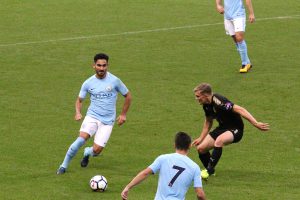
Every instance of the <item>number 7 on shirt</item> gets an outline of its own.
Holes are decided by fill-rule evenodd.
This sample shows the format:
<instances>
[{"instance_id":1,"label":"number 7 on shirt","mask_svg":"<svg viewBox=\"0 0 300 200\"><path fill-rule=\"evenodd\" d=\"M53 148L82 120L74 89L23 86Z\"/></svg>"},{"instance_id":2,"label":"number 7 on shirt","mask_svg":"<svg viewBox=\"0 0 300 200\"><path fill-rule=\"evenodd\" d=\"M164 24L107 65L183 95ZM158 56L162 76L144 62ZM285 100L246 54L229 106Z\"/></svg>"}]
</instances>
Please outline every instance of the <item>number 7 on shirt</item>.
<instances>
[{"instance_id":1,"label":"number 7 on shirt","mask_svg":"<svg viewBox=\"0 0 300 200\"><path fill-rule=\"evenodd\" d=\"M181 173L186 169L175 165L173 165L173 169L179 170L178 171L169 183L168 186L172 187L172 186Z\"/></svg>"}]
</instances>

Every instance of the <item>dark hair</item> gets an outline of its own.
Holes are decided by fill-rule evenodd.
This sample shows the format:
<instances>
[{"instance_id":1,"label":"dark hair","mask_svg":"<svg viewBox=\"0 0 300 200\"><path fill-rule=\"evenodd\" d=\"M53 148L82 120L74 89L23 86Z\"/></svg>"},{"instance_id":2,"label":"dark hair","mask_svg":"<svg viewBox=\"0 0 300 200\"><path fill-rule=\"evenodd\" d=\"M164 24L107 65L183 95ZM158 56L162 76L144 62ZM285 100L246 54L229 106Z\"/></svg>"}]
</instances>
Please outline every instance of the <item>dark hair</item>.
<instances>
[{"instance_id":1,"label":"dark hair","mask_svg":"<svg viewBox=\"0 0 300 200\"><path fill-rule=\"evenodd\" d=\"M179 150L188 150L190 148L191 142L191 138L187 133L183 132L178 132L175 136L175 148Z\"/></svg>"},{"instance_id":2,"label":"dark hair","mask_svg":"<svg viewBox=\"0 0 300 200\"><path fill-rule=\"evenodd\" d=\"M94 61L96 64L97 60L102 59L106 60L108 63L109 57L109 56L104 53L98 53L100 54L96 54L94 57Z\"/></svg>"}]
</instances>

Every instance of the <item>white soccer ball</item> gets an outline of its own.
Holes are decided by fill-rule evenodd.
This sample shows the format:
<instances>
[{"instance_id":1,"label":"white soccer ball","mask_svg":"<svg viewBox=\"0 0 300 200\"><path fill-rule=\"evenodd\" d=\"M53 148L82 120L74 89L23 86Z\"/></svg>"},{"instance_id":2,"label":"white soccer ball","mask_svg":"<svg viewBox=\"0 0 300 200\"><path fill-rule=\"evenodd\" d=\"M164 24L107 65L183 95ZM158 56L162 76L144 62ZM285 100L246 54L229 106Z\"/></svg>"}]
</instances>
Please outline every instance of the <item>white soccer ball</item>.
<instances>
[{"instance_id":1,"label":"white soccer ball","mask_svg":"<svg viewBox=\"0 0 300 200\"><path fill-rule=\"evenodd\" d=\"M95 175L97 176L92 177L90 181L90 188L94 191L104 192L107 188L108 184L107 180L104 176L100 175Z\"/></svg>"}]
</instances>

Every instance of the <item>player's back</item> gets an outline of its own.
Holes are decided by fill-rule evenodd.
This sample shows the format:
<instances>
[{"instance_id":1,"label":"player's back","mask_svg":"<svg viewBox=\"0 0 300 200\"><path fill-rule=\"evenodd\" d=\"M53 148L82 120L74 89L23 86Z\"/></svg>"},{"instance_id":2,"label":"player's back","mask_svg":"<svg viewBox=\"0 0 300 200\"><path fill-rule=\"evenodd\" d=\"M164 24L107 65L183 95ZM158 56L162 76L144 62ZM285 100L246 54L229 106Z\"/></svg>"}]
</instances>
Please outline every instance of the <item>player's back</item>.
<instances>
[{"instance_id":1,"label":"player's back","mask_svg":"<svg viewBox=\"0 0 300 200\"><path fill-rule=\"evenodd\" d=\"M158 158L160 165L159 179L157 191L155 198L155 200L181 200L185 199L185 195L189 187L196 177L197 180L196 183L198 187L202 187L203 184L199 185L199 181L201 184L200 174L200 170L199 166L188 157L184 155L176 153L168 154L162 155Z\"/></svg>"}]
</instances>

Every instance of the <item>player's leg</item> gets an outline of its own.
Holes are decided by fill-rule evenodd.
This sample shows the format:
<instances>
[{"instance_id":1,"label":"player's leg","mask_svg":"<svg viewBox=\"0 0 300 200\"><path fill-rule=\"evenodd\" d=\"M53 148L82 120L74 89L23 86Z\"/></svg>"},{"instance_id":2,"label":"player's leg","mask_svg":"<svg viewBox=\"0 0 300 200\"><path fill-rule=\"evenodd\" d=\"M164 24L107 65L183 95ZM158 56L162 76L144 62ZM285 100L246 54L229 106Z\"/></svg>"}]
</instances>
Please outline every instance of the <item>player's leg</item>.
<instances>
[{"instance_id":1,"label":"player's leg","mask_svg":"<svg viewBox=\"0 0 300 200\"><path fill-rule=\"evenodd\" d=\"M238 18L233 20L235 35L235 40L238 47L238 52L239 52L242 63L242 68L241 66L240 72L243 73L248 72L249 70L252 66L250 60L248 56L247 45L245 40L244 39L245 30L246 26L246 19L244 18Z\"/></svg>"},{"instance_id":2,"label":"player's leg","mask_svg":"<svg viewBox=\"0 0 300 200\"><path fill-rule=\"evenodd\" d=\"M214 174L215 171L214 168L211 167L213 161L215 161L215 157L212 157L213 155L215 156L216 154L215 142L219 136L225 132L226 130L219 127L217 127L217 128L210 132L209 135L211 139L210 142L209 147L210 145L210 149L213 149L212 153L209 157L207 156L205 161L206 167L206 169L201 171L201 175L203 179L207 179L210 175ZM219 160L221 156L221 153L218 159ZM221 150L222 152L222 149Z\"/></svg>"},{"instance_id":3,"label":"player's leg","mask_svg":"<svg viewBox=\"0 0 300 200\"><path fill-rule=\"evenodd\" d=\"M89 137L88 133L80 132L80 134L78 138L71 144L66 154L64 159L57 172L57 174L61 174L65 173L66 170L71 160L76 154L81 146L83 146L85 142Z\"/></svg>"},{"instance_id":4,"label":"player's leg","mask_svg":"<svg viewBox=\"0 0 300 200\"><path fill-rule=\"evenodd\" d=\"M239 51L238 46L236 39L235 34L234 24L232 20L230 20L224 19L224 24L225 30L227 35L231 36L235 44L237 51Z\"/></svg>"},{"instance_id":5,"label":"player's leg","mask_svg":"<svg viewBox=\"0 0 300 200\"><path fill-rule=\"evenodd\" d=\"M205 180L207 180L210 175L207 170L207 169L211 156L209 152L210 149L214 148L214 146L215 140L219 133L219 132L218 128L216 128L206 136L202 143L197 146L198 154L199 152L199 157L205 168L201 172L201 177Z\"/></svg>"},{"instance_id":6,"label":"player's leg","mask_svg":"<svg viewBox=\"0 0 300 200\"><path fill-rule=\"evenodd\" d=\"M219 135L216 139L214 145L215 146L211 156L211 158L207 168L208 174L213 174L215 170L215 168L222 154L222 150L223 146L238 142L242 139L243 133L243 129L229 129L231 130L227 130Z\"/></svg>"},{"instance_id":7,"label":"player's leg","mask_svg":"<svg viewBox=\"0 0 300 200\"><path fill-rule=\"evenodd\" d=\"M240 56L242 63L242 65L240 71L241 73L248 72L249 70L252 66L248 56L247 47L247 45L244 39L244 35L246 24L245 18L237 18L239 19L229 20L225 19L224 21L225 31L226 29L226 34L230 35L232 37L235 44L238 52Z\"/></svg>"},{"instance_id":8,"label":"player's leg","mask_svg":"<svg viewBox=\"0 0 300 200\"><path fill-rule=\"evenodd\" d=\"M84 151L84 156L81 162L81 166L84 167L85 167L88 165L89 161L89 157L92 156L94 157L99 155L102 152L106 145L110 137L112 131L113 125L107 125L103 124L100 122L98 122L98 129L95 135L93 147L86 147Z\"/></svg>"},{"instance_id":9,"label":"player's leg","mask_svg":"<svg viewBox=\"0 0 300 200\"><path fill-rule=\"evenodd\" d=\"M220 159L222 154L222 150L223 146L227 145L232 143L234 139L233 135L231 131L225 131L217 137L214 144L214 148L212 152L212 154L210 160L208 164L207 170L209 174L213 174L215 170L215 168L217 164Z\"/></svg>"},{"instance_id":10,"label":"player's leg","mask_svg":"<svg viewBox=\"0 0 300 200\"><path fill-rule=\"evenodd\" d=\"M93 122L94 120L93 118L86 116L81 126L80 131L79 137L71 144L65 156L64 160L57 171L57 174L64 174L69 164L72 159L76 154L81 146L83 146L86 140L87 140L95 133L97 126L97 124Z\"/></svg>"},{"instance_id":11,"label":"player's leg","mask_svg":"<svg viewBox=\"0 0 300 200\"><path fill-rule=\"evenodd\" d=\"M209 150L213 148L215 140L208 134L205 138L202 143L197 146L197 147L199 158L205 168L207 168L210 158L211 155L210 154Z\"/></svg>"}]
</instances>

